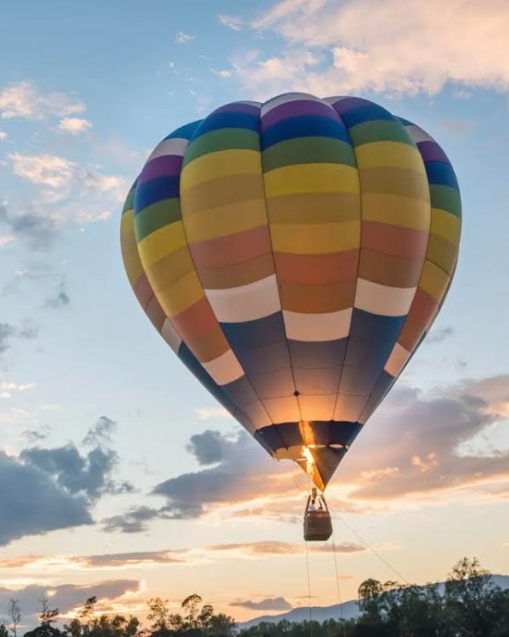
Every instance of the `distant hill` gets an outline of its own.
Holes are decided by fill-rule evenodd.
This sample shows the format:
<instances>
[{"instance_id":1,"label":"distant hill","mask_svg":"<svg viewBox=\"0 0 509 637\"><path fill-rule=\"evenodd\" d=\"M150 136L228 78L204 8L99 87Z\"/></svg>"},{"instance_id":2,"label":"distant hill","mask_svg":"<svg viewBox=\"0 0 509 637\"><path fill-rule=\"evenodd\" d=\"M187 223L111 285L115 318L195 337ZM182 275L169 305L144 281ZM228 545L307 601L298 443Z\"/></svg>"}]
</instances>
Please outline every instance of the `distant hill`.
<instances>
[{"instance_id":1,"label":"distant hill","mask_svg":"<svg viewBox=\"0 0 509 637\"><path fill-rule=\"evenodd\" d=\"M343 603L330 606L315 606L311 608L312 619L317 621L322 622L328 619L354 619L360 614L357 601L352 600ZM248 621L238 624L239 629L248 628L263 622L274 623L284 620L291 622L301 622L309 619L309 607L299 607L283 614L261 616ZM501 575L493 575L491 580L502 589L509 589L509 576ZM442 582L438 588L443 590L444 585Z\"/></svg>"}]
</instances>

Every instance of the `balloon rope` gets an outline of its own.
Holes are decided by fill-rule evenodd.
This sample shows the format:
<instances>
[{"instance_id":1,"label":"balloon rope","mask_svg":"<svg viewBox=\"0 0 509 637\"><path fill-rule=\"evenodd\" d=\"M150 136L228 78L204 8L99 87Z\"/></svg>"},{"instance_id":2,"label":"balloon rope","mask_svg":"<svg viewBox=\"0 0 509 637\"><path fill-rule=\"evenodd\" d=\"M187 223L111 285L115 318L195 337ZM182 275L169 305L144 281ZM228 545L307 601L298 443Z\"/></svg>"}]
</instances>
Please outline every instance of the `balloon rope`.
<instances>
[{"instance_id":1,"label":"balloon rope","mask_svg":"<svg viewBox=\"0 0 509 637\"><path fill-rule=\"evenodd\" d=\"M332 511L329 505L329 509L334 516L336 518L354 535L363 543L366 548L367 548L398 577L408 586L412 586L412 584L400 573L385 559L346 522L339 514ZM471 637L476 637L474 633L460 624L451 616L450 619L454 625L458 628L460 632Z\"/></svg>"},{"instance_id":2,"label":"balloon rope","mask_svg":"<svg viewBox=\"0 0 509 637\"><path fill-rule=\"evenodd\" d=\"M308 596L309 618L309 631L310 637L312 637L313 632L312 619L311 595L310 571L309 564L309 556L307 542L305 539L306 561L307 572L308 592Z\"/></svg>"},{"instance_id":3,"label":"balloon rope","mask_svg":"<svg viewBox=\"0 0 509 637\"><path fill-rule=\"evenodd\" d=\"M334 536L334 530L332 536L332 544L334 557L335 571L336 584L339 603L340 617L341 617L342 627L343 636L346 637L346 627L343 609L341 593L340 586L340 582L338 570L336 550Z\"/></svg>"}]
</instances>

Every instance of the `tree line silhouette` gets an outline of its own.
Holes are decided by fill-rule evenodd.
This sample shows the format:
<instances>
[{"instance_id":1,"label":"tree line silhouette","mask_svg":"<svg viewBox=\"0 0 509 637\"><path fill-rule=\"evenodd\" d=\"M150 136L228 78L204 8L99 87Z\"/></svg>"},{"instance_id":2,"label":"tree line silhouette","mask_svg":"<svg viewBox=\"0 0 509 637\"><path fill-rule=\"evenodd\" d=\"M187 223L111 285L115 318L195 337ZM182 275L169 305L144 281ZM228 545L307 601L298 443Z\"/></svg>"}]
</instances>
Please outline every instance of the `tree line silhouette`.
<instances>
[{"instance_id":1,"label":"tree line silhouette","mask_svg":"<svg viewBox=\"0 0 509 637\"><path fill-rule=\"evenodd\" d=\"M509 637L509 590L504 590L495 584L489 571L481 568L477 559L462 558L453 568L442 588L435 583L424 586L404 585L391 581L383 583L373 579L365 580L358 589L359 617L351 620L329 619L321 623L317 621L291 622L285 620L275 623L263 622L249 628L238 628L233 618L223 613L218 613L197 594L190 595L183 601L181 613L170 613L168 600L153 598L148 600L148 627L143 628L139 619L133 616L97 614L97 597L89 598L73 619L61 627L57 626L59 610L51 607L47 598L40 599L39 626L25 633L23 637L232 637L236 634L240 637ZM22 610L17 599L11 599L7 610L8 620L0 620L0 637L17 637L22 620Z\"/></svg>"}]
</instances>

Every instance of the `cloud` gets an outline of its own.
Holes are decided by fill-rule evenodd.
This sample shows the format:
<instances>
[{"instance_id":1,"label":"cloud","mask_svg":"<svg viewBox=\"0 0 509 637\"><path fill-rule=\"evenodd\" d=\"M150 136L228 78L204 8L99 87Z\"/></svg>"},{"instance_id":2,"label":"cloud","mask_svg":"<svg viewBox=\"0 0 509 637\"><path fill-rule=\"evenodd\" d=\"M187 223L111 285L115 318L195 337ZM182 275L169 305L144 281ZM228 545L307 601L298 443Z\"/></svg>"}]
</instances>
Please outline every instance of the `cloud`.
<instances>
[{"instance_id":1,"label":"cloud","mask_svg":"<svg viewBox=\"0 0 509 637\"><path fill-rule=\"evenodd\" d=\"M211 72L215 75L224 79L229 78L232 76L232 71L224 69L220 70L211 69Z\"/></svg>"},{"instance_id":2,"label":"cloud","mask_svg":"<svg viewBox=\"0 0 509 637\"><path fill-rule=\"evenodd\" d=\"M32 389L35 386L34 383L19 384L12 381L6 381L4 380L0 382L0 398L9 398L12 396L12 392L16 391L21 392Z\"/></svg>"},{"instance_id":3,"label":"cloud","mask_svg":"<svg viewBox=\"0 0 509 637\"><path fill-rule=\"evenodd\" d=\"M271 598L266 598L258 602L254 602L249 600L232 602L229 606L246 608L251 610L276 611L284 611L291 610L293 607L284 597L273 597Z\"/></svg>"},{"instance_id":4,"label":"cloud","mask_svg":"<svg viewBox=\"0 0 509 637\"><path fill-rule=\"evenodd\" d=\"M8 350L12 345L12 340L14 339L31 340L37 338L38 334L38 328L32 327L18 328L8 323L0 323L0 354Z\"/></svg>"},{"instance_id":5,"label":"cloud","mask_svg":"<svg viewBox=\"0 0 509 637\"><path fill-rule=\"evenodd\" d=\"M509 451L483 448L482 437L488 435L494 425L509 414L509 375L476 380L470 380L445 388L438 388L426 394L415 389L395 391L389 403L377 419L376 425L370 425L355 446L351 461L345 460L341 481L351 482L353 487L350 497L357 500L388 501L411 497L436 499L436 496L472 491L481 496L482 490L509 481Z\"/></svg>"},{"instance_id":6,"label":"cloud","mask_svg":"<svg viewBox=\"0 0 509 637\"><path fill-rule=\"evenodd\" d=\"M57 287L53 295L50 296L45 299L43 307L54 309L60 309L68 307L70 305L71 301L67 291L67 286L65 278L62 278Z\"/></svg>"},{"instance_id":7,"label":"cloud","mask_svg":"<svg viewBox=\"0 0 509 637\"><path fill-rule=\"evenodd\" d=\"M85 109L85 105L74 97L64 93L56 92L46 94L40 93L30 82L22 81L5 86L0 93L0 114L3 119L23 118L30 120L42 120L51 117L67 117L74 114L82 113Z\"/></svg>"},{"instance_id":8,"label":"cloud","mask_svg":"<svg viewBox=\"0 0 509 637\"><path fill-rule=\"evenodd\" d=\"M429 345L430 344L434 344L442 342L455 333L455 329L449 325L444 326L435 327L427 336L424 342Z\"/></svg>"},{"instance_id":9,"label":"cloud","mask_svg":"<svg viewBox=\"0 0 509 637\"><path fill-rule=\"evenodd\" d=\"M127 188L124 178L118 175L104 174L98 165L80 166L75 162L59 156L46 154L36 155L28 155L20 153L10 153L7 157L15 175L37 187L38 192L34 195L31 203L22 206L14 212L8 208L6 202L0 202L0 223L7 226L10 232L3 237L8 241L18 238L26 238L35 249L46 249L51 246L62 227L72 223L82 225L103 220L109 217L111 208L117 207L124 198Z\"/></svg>"},{"instance_id":10,"label":"cloud","mask_svg":"<svg viewBox=\"0 0 509 637\"><path fill-rule=\"evenodd\" d=\"M131 509L125 513L109 517L103 520L103 528L106 532L139 533L145 531L147 527L147 522L157 519L168 517L164 511L146 506L142 506Z\"/></svg>"},{"instance_id":11,"label":"cloud","mask_svg":"<svg viewBox=\"0 0 509 637\"><path fill-rule=\"evenodd\" d=\"M94 448L86 455L81 455L78 449L72 444L68 444L62 447L52 448L34 447L21 452L20 459L26 464L36 468L51 477L58 486L71 494L77 494L86 495L90 501L95 500L105 494L114 494L124 489L124 485L117 485L111 476L119 461L117 453L112 450L104 450L98 447Z\"/></svg>"},{"instance_id":12,"label":"cloud","mask_svg":"<svg viewBox=\"0 0 509 637\"><path fill-rule=\"evenodd\" d=\"M224 408L220 406L209 406L207 407L200 407L196 409L197 416L201 420L207 420L213 418L232 418L231 414Z\"/></svg>"},{"instance_id":13,"label":"cloud","mask_svg":"<svg viewBox=\"0 0 509 637\"><path fill-rule=\"evenodd\" d=\"M279 541L258 541L260 542L238 543L231 543L227 544L210 546L205 550L216 552L233 552L243 554L247 556L292 555L298 555L306 553L306 548L300 543L295 543ZM346 554L350 554L362 552L366 550L364 546L353 543L342 543L334 546L336 553ZM333 545L320 543L308 546L307 551L311 553L326 553L333 552Z\"/></svg>"},{"instance_id":14,"label":"cloud","mask_svg":"<svg viewBox=\"0 0 509 637\"><path fill-rule=\"evenodd\" d=\"M466 380L458 384L435 388L428 392L405 386L395 388L358 438L338 470L337 487L333 481L328 490L328 502L332 509L359 513L376 511L404 505L436 504L440 498L471 502L472 498L504 498L504 491L509 489L509 450L498 449L486 442L495 426L509 415L509 375L489 378ZM158 519L190 519L205 516L236 516L300 522L302 518L303 496L307 489L306 481L298 482L301 470L292 465L286 471L266 454L248 434L242 431L228 435L209 430L192 437L187 449L200 465L201 469L164 480L152 489L151 495L164 498L164 504L158 508L146 506L134 509L104 521L106 530L136 533L145 530L150 521ZM227 545L224 550L257 550ZM292 551L293 547L283 546L273 550Z\"/></svg>"},{"instance_id":15,"label":"cloud","mask_svg":"<svg viewBox=\"0 0 509 637\"><path fill-rule=\"evenodd\" d=\"M83 605L88 598L95 596L101 601L106 600L117 600L125 596L139 593L141 586L138 580L120 579L118 580L108 580L82 585L68 584L56 586L46 585L30 585L23 588L12 589L0 587L0 607L7 608L11 598L17 599L22 609L23 615L23 623L33 624L40 610L40 599L48 597L51 601L51 607L58 608L61 614L65 614Z\"/></svg>"},{"instance_id":16,"label":"cloud","mask_svg":"<svg viewBox=\"0 0 509 637\"><path fill-rule=\"evenodd\" d=\"M178 32L175 37L174 42L178 44L187 44L196 39L194 35L192 35L182 32Z\"/></svg>"},{"instance_id":17,"label":"cloud","mask_svg":"<svg viewBox=\"0 0 509 637\"><path fill-rule=\"evenodd\" d=\"M22 460L10 457L0 450L0 483L10 487L0 489L0 545L7 545L12 541L27 535L38 535L54 530L92 524L87 500L80 494L72 494L52 479L52 477L38 467Z\"/></svg>"},{"instance_id":18,"label":"cloud","mask_svg":"<svg viewBox=\"0 0 509 637\"><path fill-rule=\"evenodd\" d=\"M240 31L242 28L244 23L241 17L221 14L218 17L221 24L235 31Z\"/></svg>"},{"instance_id":19,"label":"cloud","mask_svg":"<svg viewBox=\"0 0 509 637\"><path fill-rule=\"evenodd\" d=\"M88 120L80 118L72 117L68 117L60 120L57 128L59 131L69 133L73 135L77 135L91 129L93 124Z\"/></svg>"},{"instance_id":20,"label":"cloud","mask_svg":"<svg viewBox=\"0 0 509 637\"><path fill-rule=\"evenodd\" d=\"M39 426L35 429L28 429L21 432L21 436L26 440L29 445L34 445L43 441L48 438L51 430L48 426Z\"/></svg>"},{"instance_id":21,"label":"cloud","mask_svg":"<svg viewBox=\"0 0 509 637\"><path fill-rule=\"evenodd\" d=\"M6 132L4 131L0 131L0 141L4 141L8 136Z\"/></svg>"},{"instance_id":22,"label":"cloud","mask_svg":"<svg viewBox=\"0 0 509 637\"><path fill-rule=\"evenodd\" d=\"M430 0L424 3L413 3L411 12L404 0L283 0L258 17L251 25L256 31L273 31L282 37L285 46L280 53L267 59L237 66L240 80L260 97L289 90L302 90L324 95L369 91L401 94L438 93L448 81L465 86L488 88L505 91L509 89L509 50L506 45L506 36L509 25L509 7L504 0L488 0L482 4L460 0L451 0L445 9L441 0ZM305 62L308 55L320 57L320 66ZM472 42L483 42L483 47L472 47Z\"/></svg>"},{"instance_id":23,"label":"cloud","mask_svg":"<svg viewBox=\"0 0 509 637\"><path fill-rule=\"evenodd\" d=\"M112 442L112 436L115 432L117 427L117 423L106 416L101 416L95 425L89 429L83 441L83 444L88 445L95 445L108 444Z\"/></svg>"}]
</instances>

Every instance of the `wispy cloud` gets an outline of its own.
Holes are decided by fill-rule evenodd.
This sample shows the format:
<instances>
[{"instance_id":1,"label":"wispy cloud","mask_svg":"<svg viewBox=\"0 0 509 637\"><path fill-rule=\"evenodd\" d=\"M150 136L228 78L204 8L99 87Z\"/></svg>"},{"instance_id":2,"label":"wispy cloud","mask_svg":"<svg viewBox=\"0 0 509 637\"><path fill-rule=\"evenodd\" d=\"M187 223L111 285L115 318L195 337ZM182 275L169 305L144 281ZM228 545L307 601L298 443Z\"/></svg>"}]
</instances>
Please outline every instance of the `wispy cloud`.
<instances>
[{"instance_id":1,"label":"wispy cloud","mask_svg":"<svg viewBox=\"0 0 509 637\"><path fill-rule=\"evenodd\" d=\"M468 86L478 86L506 91L509 87L509 51L505 43L509 22L509 7L504 0L487 0L483 4L453 0L445 8L441 0L413 4L411 12L405 0L347 0L341 3L334 0L283 0L258 17L251 26L258 31L272 31L283 37L284 49L272 57L238 65L239 79L259 96L290 90L308 91L321 96L369 90L399 94L436 93L449 81ZM310 64L310 56L320 58L320 65ZM482 47L472 47L472 42L484 42Z\"/></svg>"},{"instance_id":2,"label":"wispy cloud","mask_svg":"<svg viewBox=\"0 0 509 637\"><path fill-rule=\"evenodd\" d=\"M69 133L73 135L77 135L87 131L92 128L92 123L88 120L80 118L72 117L68 117L60 120L58 124L57 129L62 132Z\"/></svg>"},{"instance_id":3,"label":"wispy cloud","mask_svg":"<svg viewBox=\"0 0 509 637\"><path fill-rule=\"evenodd\" d=\"M265 611L287 611L292 609L293 607L284 597L271 597L270 598L266 598L259 601L243 600L236 601L231 603L230 606L236 607L240 607L252 610Z\"/></svg>"},{"instance_id":4,"label":"wispy cloud","mask_svg":"<svg viewBox=\"0 0 509 637\"><path fill-rule=\"evenodd\" d=\"M49 296L45 300L43 306L44 307L56 310L66 308L70 305L71 301L68 292L66 279L62 278L58 284L55 291Z\"/></svg>"},{"instance_id":5,"label":"wispy cloud","mask_svg":"<svg viewBox=\"0 0 509 637\"><path fill-rule=\"evenodd\" d=\"M433 344L439 343L445 340L451 336L455 333L454 327L449 325L442 326L433 328L429 334L428 334L424 343L428 345Z\"/></svg>"},{"instance_id":6,"label":"wispy cloud","mask_svg":"<svg viewBox=\"0 0 509 637\"><path fill-rule=\"evenodd\" d=\"M243 27L244 23L241 17L222 14L221 13L218 17L220 23L229 28L235 31L240 31Z\"/></svg>"},{"instance_id":7,"label":"wispy cloud","mask_svg":"<svg viewBox=\"0 0 509 637\"><path fill-rule=\"evenodd\" d=\"M232 71L226 69L216 70L211 68L211 72L215 75L224 79L229 78L232 76Z\"/></svg>"},{"instance_id":8,"label":"wispy cloud","mask_svg":"<svg viewBox=\"0 0 509 637\"><path fill-rule=\"evenodd\" d=\"M0 131L0 141L4 141L8 136L6 132L4 131Z\"/></svg>"},{"instance_id":9,"label":"wispy cloud","mask_svg":"<svg viewBox=\"0 0 509 637\"><path fill-rule=\"evenodd\" d=\"M208 420L214 418L231 418L231 414L227 410L220 406L207 406L205 407L200 407L196 409L196 414L200 420Z\"/></svg>"},{"instance_id":10,"label":"wispy cloud","mask_svg":"<svg viewBox=\"0 0 509 637\"><path fill-rule=\"evenodd\" d=\"M65 118L85 111L85 105L79 100L74 97L64 93L56 92L45 93L39 92L30 82L22 81L4 87L0 92L0 116L4 119L21 118L31 120L42 120L50 118Z\"/></svg>"},{"instance_id":11,"label":"wispy cloud","mask_svg":"<svg viewBox=\"0 0 509 637\"><path fill-rule=\"evenodd\" d=\"M175 36L174 42L177 44L186 44L191 42L195 40L196 39L194 35L188 34L184 32L178 32Z\"/></svg>"}]
</instances>

